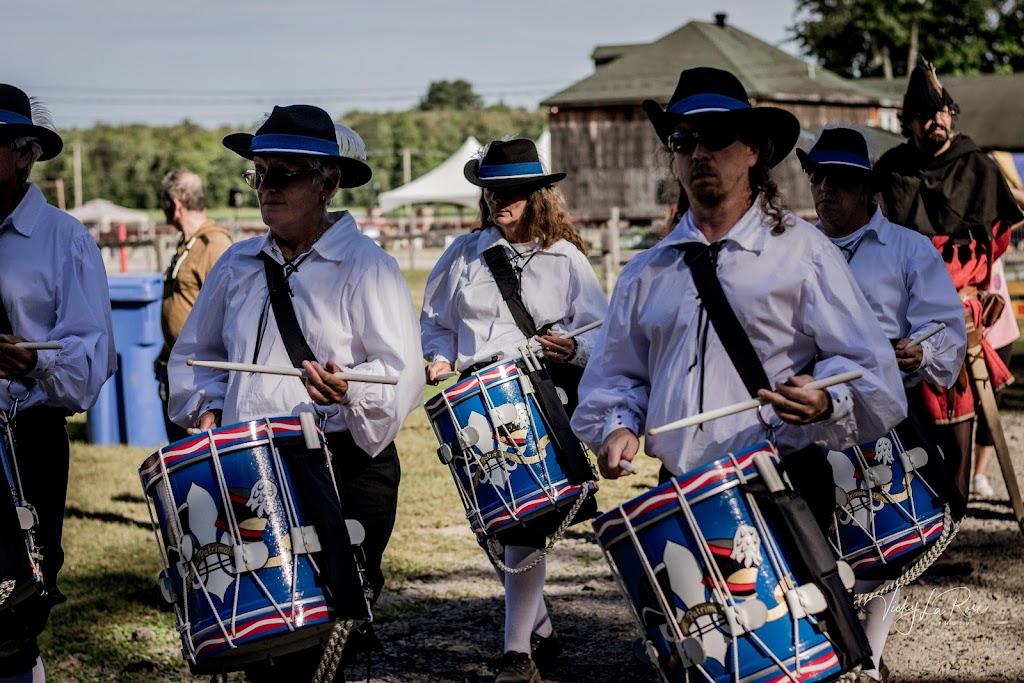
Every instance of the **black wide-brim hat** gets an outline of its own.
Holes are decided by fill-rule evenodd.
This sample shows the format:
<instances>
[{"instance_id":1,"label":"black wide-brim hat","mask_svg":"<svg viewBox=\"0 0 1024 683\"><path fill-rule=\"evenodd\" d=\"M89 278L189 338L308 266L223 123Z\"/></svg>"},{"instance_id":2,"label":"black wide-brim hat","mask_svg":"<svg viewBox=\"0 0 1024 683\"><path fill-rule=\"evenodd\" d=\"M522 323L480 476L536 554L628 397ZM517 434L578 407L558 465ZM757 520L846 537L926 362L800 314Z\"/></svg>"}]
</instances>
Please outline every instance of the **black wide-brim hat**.
<instances>
[{"instance_id":1,"label":"black wide-brim hat","mask_svg":"<svg viewBox=\"0 0 1024 683\"><path fill-rule=\"evenodd\" d=\"M752 107L744 87L732 73L711 67L696 67L681 72L679 81L666 109L662 109L659 103L653 100L644 100L642 106L664 145L679 123L684 121L697 125L731 126L743 132L768 138L773 143L768 163L769 167L777 165L792 151L799 137L800 127L798 119L790 112L780 108L767 106Z\"/></svg>"},{"instance_id":2,"label":"black wide-brim hat","mask_svg":"<svg viewBox=\"0 0 1024 683\"><path fill-rule=\"evenodd\" d=\"M490 143L482 159L471 159L464 167L464 175L470 183L483 188L504 188L519 187L535 189L561 181L566 177L566 172L545 173L535 145L531 140L525 139L497 140Z\"/></svg>"},{"instance_id":3,"label":"black wide-brim hat","mask_svg":"<svg viewBox=\"0 0 1024 683\"><path fill-rule=\"evenodd\" d=\"M866 183L878 181L878 174L872 167L865 138L860 132L849 128L832 128L823 130L819 138L808 152L797 149L796 154L804 171L811 174L818 170L836 170L862 175Z\"/></svg>"},{"instance_id":4,"label":"black wide-brim hat","mask_svg":"<svg viewBox=\"0 0 1024 683\"><path fill-rule=\"evenodd\" d=\"M0 84L0 139L8 140L22 136L35 138L43 149L39 161L49 160L57 156L63 150L63 142L58 133L47 127L34 124L32 116L32 108L30 99L23 91L12 85Z\"/></svg>"},{"instance_id":5,"label":"black wide-brim hat","mask_svg":"<svg viewBox=\"0 0 1024 683\"><path fill-rule=\"evenodd\" d=\"M372 178L372 171L366 163L365 145L361 137L349 128L342 126L337 127L328 113L317 107L309 105L292 105L288 106L275 106L271 114L254 134L242 133L230 134L223 139L224 146L245 158L252 159L255 155L268 156L313 156L332 160L341 170L340 188L354 188L365 184Z\"/></svg>"}]
</instances>

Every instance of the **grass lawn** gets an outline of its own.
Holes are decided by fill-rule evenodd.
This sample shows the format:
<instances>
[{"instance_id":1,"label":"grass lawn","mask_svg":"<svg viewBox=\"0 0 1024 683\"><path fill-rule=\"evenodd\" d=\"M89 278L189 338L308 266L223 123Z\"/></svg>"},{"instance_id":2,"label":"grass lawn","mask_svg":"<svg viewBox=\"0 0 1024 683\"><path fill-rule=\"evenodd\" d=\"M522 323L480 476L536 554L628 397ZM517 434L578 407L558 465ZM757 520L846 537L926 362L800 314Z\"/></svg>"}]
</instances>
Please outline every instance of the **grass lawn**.
<instances>
[{"instance_id":1,"label":"grass lawn","mask_svg":"<svg viewBox=\"0 0 1024 683\"><path fill-rule=\"evenodd\" d=\"M86 443L85 416L76 416L69 426L72 439L72 466L64 534L66 561L60 582L69 602L55 609L41 641L50 681L140 681L190 679L181 654L172 609L162 601L155 580L161 565L136 470L150 451L131 447L98 447ZM397 440L403 471L396 528L383 563L389 582L385 592L400 593L409 582L443 577L455 567L479 564L481 575L491 579L486 562L471 533L448 470L436 457L437 442L422 408L409 417ZM651 484L656 480L657 465L651 458L641 458L640 476L617 482L604 482L599 497L602 509L639 495L638 484ZM375 618L386 622L435 606L437 598L421 601L402 599L378 610ZM421 302L427 271L406 272L415 303ZM442 599L460 599L455 591ZM431 396L439 389L427 387Z\"/></svg>"}]
</instances>

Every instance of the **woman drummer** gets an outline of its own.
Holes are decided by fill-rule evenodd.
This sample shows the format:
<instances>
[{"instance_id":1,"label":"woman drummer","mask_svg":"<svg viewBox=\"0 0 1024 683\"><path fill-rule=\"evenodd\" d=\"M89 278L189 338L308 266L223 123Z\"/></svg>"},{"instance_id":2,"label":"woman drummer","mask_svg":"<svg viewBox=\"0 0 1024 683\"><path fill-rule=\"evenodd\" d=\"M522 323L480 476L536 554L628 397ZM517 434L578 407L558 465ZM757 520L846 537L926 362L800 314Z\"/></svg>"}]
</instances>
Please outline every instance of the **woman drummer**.
<instances>
[{"instance_id":1,"label":"woman drummer","mask_svg":"<svg viewBox=\"0 0 1024 683\"><path fill-rule=\"evenodd\" d=\"M463 376L498 361L515 359L518 348L531 341L528 329L532 325L551 376L568 395L567 413L576 405L576 386L598 331L567 338L563 333L603 319L608 304L586 255L586 247L568 219L563 196L554 184L565 177L564 173L545 174L533 142L519 139L493 141L479 158L466 163L464 174L470 182L482 188L480 228L456 239L439 260L428 278L420 321L427 380L431 385L456 365ZM551 624L543 598L545 564L542 558L533 570L504 576L506 610L504 652L496 683L534 682L541 680L533 657L542 664L558 655L561 648ZM523 531L505 542L504 564L515 569L535 560L546 539L542 534ZM522 324L522 312L514 316L501 291L487 259L505 259L515 276L515 291L530 321Z\"/></svg>"},{"instance_id":2,"label":"woman drummer","mask_svg":"<svg viewBox=\"0 0 1024 683\"><path fill-rule=\"evenodd\" d=\"M254 135L238 133L224 138L225 147L254 162L245 179L256 190L267 234L234 244L214 266L174 347L169 362L170 397L168 414L176 423L205 430L236 422L313 411L321 417L346 518L358 520L365 528L365 569L376 598L385 580L379 565L394 524L400 468L394 439L409 412L421 402L423 386L418 359L421 352L411 295L395 261L363 234L348 211L329 213L327 208L338 189L361 186L371 178L362 139L315 106L297 105L276 108ZM246 669L250 680L309 680L320 654L308 651ZM281 366L301 364L309 380L258 373L230 372L186 365L187 358ZM347 383L332 374L342 370L399 379L397 384ZM269 290L272 279L288 292L294 319L290 325Z\"/></svg>"}]
</instances>

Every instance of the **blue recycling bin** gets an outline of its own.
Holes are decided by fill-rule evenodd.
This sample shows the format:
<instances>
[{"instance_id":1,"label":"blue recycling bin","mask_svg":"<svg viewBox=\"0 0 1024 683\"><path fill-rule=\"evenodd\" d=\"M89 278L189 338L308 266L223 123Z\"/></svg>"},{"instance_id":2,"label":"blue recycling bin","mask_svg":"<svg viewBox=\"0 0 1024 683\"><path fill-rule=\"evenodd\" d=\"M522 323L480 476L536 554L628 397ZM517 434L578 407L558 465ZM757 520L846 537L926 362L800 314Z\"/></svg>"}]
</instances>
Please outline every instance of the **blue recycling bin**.
<instances>
[{"instance_id":1,"label":"blue recycling bin","mask_svg":"<svg viewBox=\"0 0 1024 683\"><path fill-rule=\"evenodd\" d=\"M118 359L118 368L115 374L103 387L95 405L87 414L87 430L90 443L101 445L125 444L142 447L155 447L166 442L166 432L153 364L162 347L161 312L162 276L157 273L139 274L112 274L108 277L115 345Z\"/></svg>"}]
</instances>

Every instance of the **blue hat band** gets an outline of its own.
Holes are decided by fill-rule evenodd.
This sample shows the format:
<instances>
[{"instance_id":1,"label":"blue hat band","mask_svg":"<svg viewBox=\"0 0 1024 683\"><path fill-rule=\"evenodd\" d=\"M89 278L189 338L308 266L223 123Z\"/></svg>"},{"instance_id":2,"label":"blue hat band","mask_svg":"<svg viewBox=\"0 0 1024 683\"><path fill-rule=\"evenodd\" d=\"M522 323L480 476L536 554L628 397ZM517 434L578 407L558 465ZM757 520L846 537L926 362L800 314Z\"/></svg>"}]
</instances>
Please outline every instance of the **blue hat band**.
<instances>
[{"instance_id":1,"label":"blue hat band","mask_svg":"<svg viewBox=\"0 0 1024 683\"><path fill-rule=\"evenodd\" d=\"M870 161L867 157L856 153L837 151L819 151L808 155L809 160L816 164L853 166L868 171L873 170Z\"/></svg>"},{"instance_id":2,"label":"blue hat band","mask_svg":"<svg viewBox=\"0 0 1024 683\"><path fill-rule=\"evenodd\" d=\"M538 162L523 162L510 164L480 165L478 174L480 179L510 179L524 177L534 177L544 175L543 166Z\"/></svg>"},{"instance_id":3,"label":"blue hat band","mask_svg":"<svg viewBox=\"0 0 1024 683\"><path fill-rule=\"evenodd\" d=\"M332 156L340 156L340 148L337 142L306 136L286 134L261 134L253 137L250 147L250 152L267 154L278 153L293 153Z\"/></svg>"},{"instance_id":4,"label":"blue hat band","mask_svg":"<svg viewBox=\"0 0 1024 683\"><path fill-rule=\"evenodd\" d=\"M681 99L670 107L666 112L679 115L685 115L709 112L723 112L751 108L749 103L728 96L715 94L699 94Z\"/></svg>"},{"instance_id":5,"label":"blue hat band","mask_svg":"<svg viewBox=\"0 0 1024 683\"><path fill-rule=\"evenodd\" d=\"M34 125L31 119L15 112L7 110L0 110L0 124L21 124Z\"/></svg>"}]
</instances>

